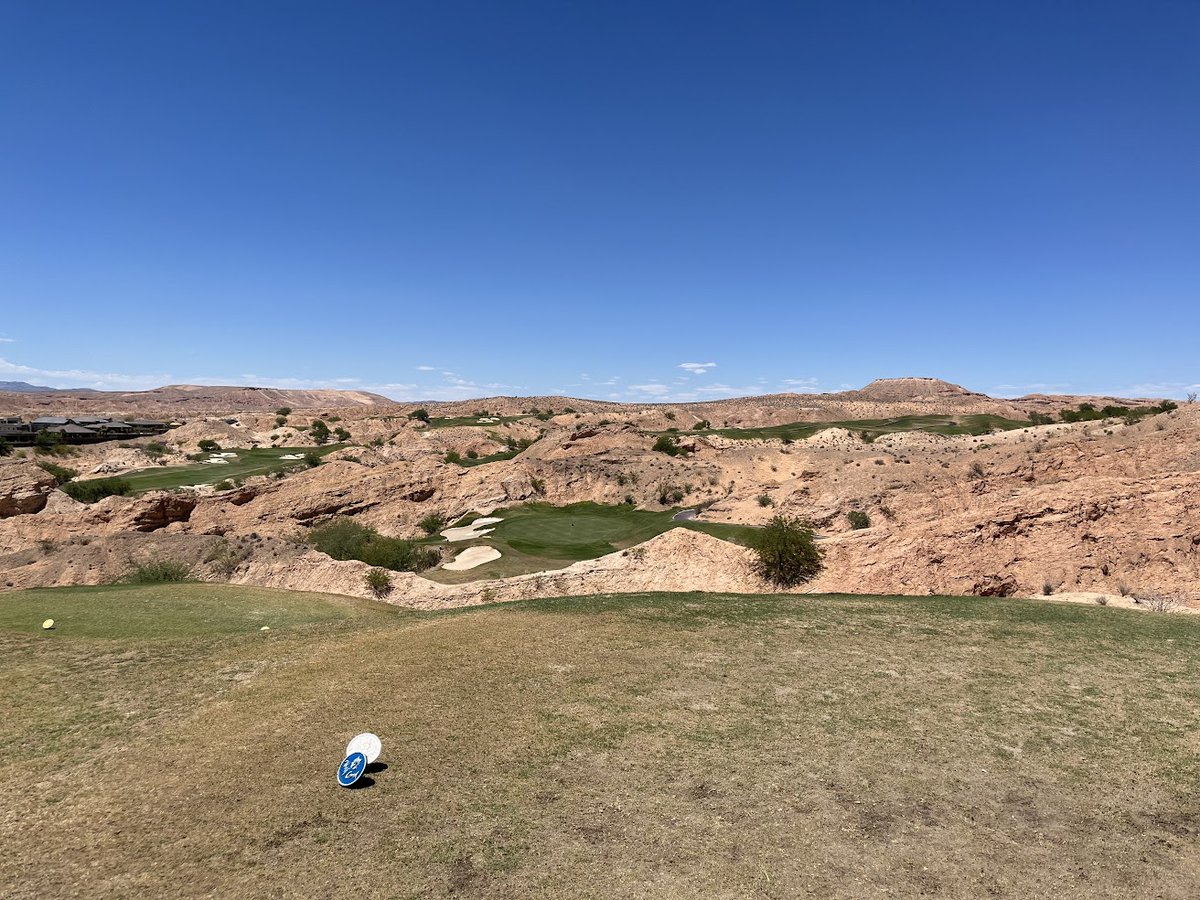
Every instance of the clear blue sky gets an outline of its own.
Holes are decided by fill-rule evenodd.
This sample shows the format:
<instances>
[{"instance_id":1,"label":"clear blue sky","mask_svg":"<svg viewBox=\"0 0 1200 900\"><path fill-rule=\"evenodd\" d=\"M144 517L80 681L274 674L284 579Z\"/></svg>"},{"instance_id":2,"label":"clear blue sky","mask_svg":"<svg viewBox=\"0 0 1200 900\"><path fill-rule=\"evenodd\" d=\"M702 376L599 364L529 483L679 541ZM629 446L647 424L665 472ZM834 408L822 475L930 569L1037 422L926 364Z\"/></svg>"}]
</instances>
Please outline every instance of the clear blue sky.
<instances>
[{"instance_id":1,"label":"clear blue sky","mask_svg":"<svg viewBox=\"0 0 1200 900\"><path fill-rule=\"evenodd\" d=\"M1200 9L1195 0L927 2L454 2L0 2L0 380L142 388L169 381L372 387L401 399L555 392L630 400L858 386L877 376L934 375L998 394L1053 390L1177 395L1200 380Z\"/></svg>"}]
</instances>

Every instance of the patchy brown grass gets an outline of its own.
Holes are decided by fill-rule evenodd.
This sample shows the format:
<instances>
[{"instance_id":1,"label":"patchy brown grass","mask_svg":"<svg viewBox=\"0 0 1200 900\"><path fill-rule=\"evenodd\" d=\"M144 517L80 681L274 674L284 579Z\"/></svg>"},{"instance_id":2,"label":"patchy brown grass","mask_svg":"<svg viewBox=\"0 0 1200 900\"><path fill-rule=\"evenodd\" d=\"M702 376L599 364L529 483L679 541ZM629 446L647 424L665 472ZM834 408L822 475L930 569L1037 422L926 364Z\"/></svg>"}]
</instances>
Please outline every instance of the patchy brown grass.
<instances>
[{"instance_id":1,"label":"patchy brown grass","mask_svg":"<svg viewBox=\"0 0 1200 900\"><path fill-rule=\"evenodd\" d=\"M104 638L0 632L0 811L3 896L640 897L946 896L1190 897L1200 882L1197 735L1200 731L1200 625L1191 618L1013 600L647 595L542 601L432 616L404 615L359 603L326 622L304 621L269 633ZM365 728L382 735L386 767L362 790L338 789L333 774L347 738Z\"/></svg>"}]
</instances>

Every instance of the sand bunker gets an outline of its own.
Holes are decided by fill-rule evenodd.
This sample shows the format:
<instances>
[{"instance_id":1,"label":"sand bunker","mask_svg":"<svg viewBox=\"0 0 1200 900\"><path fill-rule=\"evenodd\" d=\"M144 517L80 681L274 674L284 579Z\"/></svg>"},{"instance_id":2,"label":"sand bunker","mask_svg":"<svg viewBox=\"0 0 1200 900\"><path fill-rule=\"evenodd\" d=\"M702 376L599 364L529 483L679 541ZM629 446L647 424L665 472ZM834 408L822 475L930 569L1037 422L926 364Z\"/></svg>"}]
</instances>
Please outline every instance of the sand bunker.
<instances>
[{"instance_id":1,"label":"sand bunker","mask_svg":"<svg viewBox=\"0 0 1200 900\"><path fill-rule=\"evenodd\" d=\"M454 560L443 565L442 569L454 571L468 570L501 557L501 552L494 547L484 546L477 546L465 549L456 556Z\"/></svg>"},{"instance_id":2,"label":"sand bunker","mask_svg":"<svg viewBox=\"0 0 1200 900\"><path fill-rule=\"evenodd\" d=\"M494 529L483 527L489 525L493 525L503 520L500 518L485 517L474 520L470 525L445 529L441 534L450 542L455 542L474 539L490 534Z\"/></svg>"},{"instance_id":3,"label":"sand bunker","mask_svg":"<svg viewBox=\"0 0 1200 900\"><path fill-rule=\"evenodd\" d=\"M203 461L204 463L208 464L212 464L229 465L228 460L218 457L214 457Z\"/></svg>"},{"instance_id":4,"label":"sand bunker","mask_svg":"<svg viewBox=\"0 0 1200 900\"><path fill-rule=\"evenodd\" d=\"M279 457L280 459L285 460L299 460L304 458L304 454L284 454Z\"/></svg>"}]
</instances>

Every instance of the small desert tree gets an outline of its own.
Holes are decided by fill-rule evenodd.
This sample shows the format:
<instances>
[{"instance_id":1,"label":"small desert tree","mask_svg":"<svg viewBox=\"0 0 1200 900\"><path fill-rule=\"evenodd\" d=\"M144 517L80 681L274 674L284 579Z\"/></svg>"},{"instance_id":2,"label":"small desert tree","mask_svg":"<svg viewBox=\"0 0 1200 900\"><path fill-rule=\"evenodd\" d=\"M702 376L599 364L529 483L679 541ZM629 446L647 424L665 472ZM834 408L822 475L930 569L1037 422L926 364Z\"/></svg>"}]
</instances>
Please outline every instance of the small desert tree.
<instances>
[{"instance_id":1,"label":"small desert tree","mask_svg":"<svg viewBox=\"0 0 1200 900\"><path fill-rule=\"evenodd\" d=\"M441 512L431 512L421 519L418 523L419 527L428 535L432 535L437 532L441 531L447 523L446 517Z\"/></svg>"},{"instance_id":2,"label":"small desert tree","mask_svg":"<svg viewBox=\"0 0 1200 900\"><path fill-rule=\"evenodd\" d=\"M768 581L784 587L790 587L810 580L820 572L823 566L821 548L817 545L812 525L800 519L777 515L751 537L751 547L756 557L753 567L756 574Z\"/></svg>"},{"instance_id":3,"label":"small desert tree","mask_svg":"<svg viewBox=\"0 0 1200 900\"><path fill-rule=\"evenodd\" d=\"M870 527L870 520L869 516L866 512L859 510L852 510L847 513L847 518L852 529L858 530Z\"/></svg>"},{"instance_id":4,"label":"small desert tree","mask_svg":"<svg viewBox=\"0 0 1200 900\"><path fill-rule=\"evenodd\" d=\"M1187 393L1186 398L1186 402L1190 405L1195 403L1198 395L1196 391L1192 391Z\"/></svg>"},{"instance_id":5,"label":"small desert tree","mask_svg":"<svg viewBox=\"0 0 1200 900\"><path fill-rule=\"evenodd\" d=\"M317 419L312 422L310 433L314 441L319 445L323 445L329 441L331 432L327 424L322 419Z\"/></svg>"},{"instance_id":6,"label":"small desert tree","mask_svg":"<svg viewBox=\"0 0 1200 900\"><path fill-rule=\"evenodd\" d=\"M430 419L430 415L426 409L422 408L418 408L408 414L408 418L428 423Z\"/></svg>"}]
</instances>

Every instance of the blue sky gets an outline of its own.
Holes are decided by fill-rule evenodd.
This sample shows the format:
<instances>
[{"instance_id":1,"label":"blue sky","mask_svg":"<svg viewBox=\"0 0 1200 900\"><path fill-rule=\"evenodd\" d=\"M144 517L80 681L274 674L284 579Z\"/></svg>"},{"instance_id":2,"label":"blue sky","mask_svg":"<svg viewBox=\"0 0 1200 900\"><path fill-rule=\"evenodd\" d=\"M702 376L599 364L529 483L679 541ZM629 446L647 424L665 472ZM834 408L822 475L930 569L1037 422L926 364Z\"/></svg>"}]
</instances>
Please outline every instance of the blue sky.
<instances>
[{"instance_id":1,"label":"blue sky","mask_svg":"<svg viewBox=\"0 0 1200 900\"><path fill-rule=\"evenodd\" d=\"M997 394L1045 391L1180 395L1200 380L1200 4L1187 0L1131 2L597 2L9 2L0 2L0 380L132 389L183 381L370 388L406 400L543 392L628 400L700 399L783 390L835 390L883 376L933 375Z\"/></svg>"}]
</instances>

